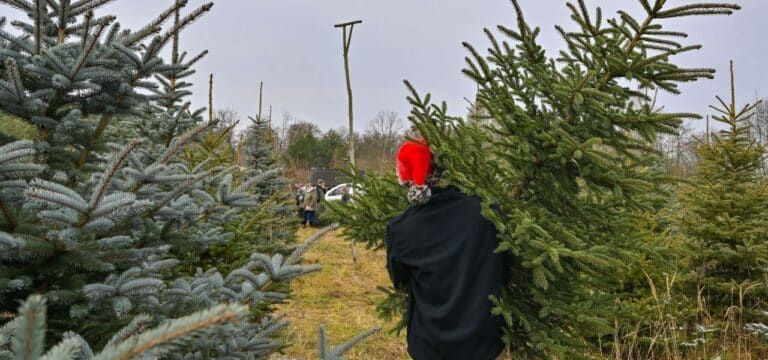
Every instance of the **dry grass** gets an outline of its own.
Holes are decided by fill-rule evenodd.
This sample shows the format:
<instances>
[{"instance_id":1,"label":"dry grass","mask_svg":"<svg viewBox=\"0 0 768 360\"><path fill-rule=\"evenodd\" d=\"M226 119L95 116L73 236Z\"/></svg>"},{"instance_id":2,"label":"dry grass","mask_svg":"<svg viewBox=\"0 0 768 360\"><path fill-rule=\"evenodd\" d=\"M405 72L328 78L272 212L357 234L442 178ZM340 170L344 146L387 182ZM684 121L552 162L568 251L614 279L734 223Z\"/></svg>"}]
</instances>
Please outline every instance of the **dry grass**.
<instances>
[{"instance_id":1,"label":"dry grass","mask_svg":"<svg viewBox=\"0 0 768 360\"><path fill-rule=\"evenodd\" d=\"M658 285L648 276L649 286L657 315L636 326L635 331L616 336L612 354L595 355L599 359L643 360L647 359L670 360L718 359L723 360L747 360L768 359L768 348L765 343L745 330L741 316L744 306L742 302L743 290L739 291L739 302L729 308L724 319L712 318L702 291L698 292L695 300L698 322L702 325L699 331L692 331L686 328L696 324L678 323L679 309L675 309L675 299L684 298L681 294L675 293L680 291L676 274L666 277L665 284ZM650 340L650 344L640 344L638 336L641 330Z\"/></svg>"},{"instance_id":2,"label":"dry grass","mask_svg":"<svg viewBox=\"0 0 768 360\"><path fill-rule=\"evenodd\" d=\"M352 263L350 242L342 238L338 232L332 232L312 247L304 256L304 263L319 263L323 265L323 271L294 280L292 284L292 298L288 303L279 306L277 313L285 313L291 322L282 338L290 342L290 346L283 351L287 357L299 359L317 359L317 326L324 323L333 346L343 342L360 332L376 325L382 326L383 331L353 348L347 355L347 359L408 359L404 331L400 337L387 333L395 324L384 322L376 317L375 305L384 296L376 288L380 285L387 285L389 281L385 265L384 253L369 251L357 245L357 264ZM299 238L304 239L311 235L314 231L302 229L299 233Z\"/></svg>"},{"instance_id":3,"label":"dry grass","mask_svg":"<svg viewBox=\"0 0 768 360\"><path fill-rule=\"evenodd\" d=\"M33 139L38 137L38 133L37 128L25 122L18 118L0 112L0 133L1 133L22 139Z\"/></svg>"},{"instance_id":4,"label":"dry grass","mask_svg":"<svg viewBox=\"0 0 768 360\"><path fill-rule=\"evenodd\" d=\"M373 252L357 246L358 263L354 264L351 257L350 242L340 237L339 231L329 234L310 249L304 257L304 263L322 263L323 271L294 280L291 286L293 293L292 299L278 307L278 313L284 313L292 322L281 337L291 343L284 351L285 356L277 355L271 359L317 359L317 328L319 324L325 324L332 345L336 345L375 325L383 326L384 331L358 345L347 354L347 359L374 359L378 360L408 359L404 333L400 337L387 333L395 324L384 322L376 317L375 305L383 296L375 287L389 284L383 252ZM705 346L684 351L680 343L688 338L675 322L665 299L671 298L676 288L675 278L671 277L658 289L651 280L650 286L658 308L658 321L650 323L652 336L656 345L655 350L650 352L647 347L639 345L636 333L620 335L613 353L591 355L598 359L639 359L680 360L705 359L740 360L768 359L768 348L753 337L740 331L741 326L729 326L725 334L715 334ZM309 237L315 230L303 229L298 232L301 239Z\"/></svg>"}]
</instances>

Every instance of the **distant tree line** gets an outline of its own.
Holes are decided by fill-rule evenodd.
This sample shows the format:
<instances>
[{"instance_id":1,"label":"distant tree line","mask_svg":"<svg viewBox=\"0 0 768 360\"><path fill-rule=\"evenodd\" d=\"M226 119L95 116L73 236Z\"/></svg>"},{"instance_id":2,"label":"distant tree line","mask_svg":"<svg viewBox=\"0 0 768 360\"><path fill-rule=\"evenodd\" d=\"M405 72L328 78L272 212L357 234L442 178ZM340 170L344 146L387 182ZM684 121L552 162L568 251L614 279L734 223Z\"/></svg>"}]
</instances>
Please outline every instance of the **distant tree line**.
<instances>
[{"instance_id":1,"label":"distant tree line","mask_svg":"<svg viewBox=\"0 0 768 360\"><path fill-rule=\"evenodd\" d=\"M269 121L268 140L273 144L277 157L288 171L288 175L303 182L312 168L344 168L348 162L348 129L345 127L323 130L313 122L297 118L286 111L279 124ZM407 128L403 119L398 113L390 110L382 110L371 119L360 133L354 133L358 165L361 169L379 171L394 167L396 152L406 137ZM250 121L242 119L235 110L228 108L214 110L213 119L217 121L217 129L222 131L236 124L235 128L243 129ZM245 132L223 132L228 135L233 148L241 148L245 137Z\"/></svg>"},{"instance_id":2,"label":"distant tree line","mask_svg":"<svg viewBox=\"0 0 768 360\"><path fill-rule=\"evenodd\" d=\"M687 178L693 175L699 161L696 151L697 146L708 141L720 129L707 129L703 120L698 122L698 126L694 128L693 123L684 124L675 135L668 134L660 135L656 141L656 147L664 156L667 174L683 178ZM763 146L768 146L768 98L758 102L749 119L747 119L750 137L755 141L756 145ZM768 158L762 158L762 175L768 175Z\"/></svg>"}]
</instances>

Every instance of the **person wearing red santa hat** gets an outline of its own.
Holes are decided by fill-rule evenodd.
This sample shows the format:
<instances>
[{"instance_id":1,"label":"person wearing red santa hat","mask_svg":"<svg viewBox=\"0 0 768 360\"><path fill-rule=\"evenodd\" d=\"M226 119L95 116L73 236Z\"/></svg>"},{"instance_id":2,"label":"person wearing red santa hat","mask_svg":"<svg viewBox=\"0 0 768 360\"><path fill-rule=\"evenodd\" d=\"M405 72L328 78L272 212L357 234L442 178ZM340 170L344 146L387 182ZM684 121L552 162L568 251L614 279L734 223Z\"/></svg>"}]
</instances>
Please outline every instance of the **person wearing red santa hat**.
<instances>
[{"instance_id":1,"label":"person wearing red santa hat","mask_svg":"<svg viewBox=\"0 0 768 360\"><path fill-rule=\"evenodd\" d=\"M508 255L494 252L498 244L497 231L494 225L481 215L481 199L463 194L455 186L439 186L440 172L436 169L433 156L425 140L406 141L397 154L397 171L400 182L409 188L408 195L410 206L400 215L389 222L386 233L387 267L394 287L409 291L406 317L408 352L414 360L444 360L459 359L490 360L502 358L505 346L502 340L504 322L501 316L491 314L493 305L488 296L500 296L504 284L509 283L511 268Z\"/></svg>"}]
</instances>

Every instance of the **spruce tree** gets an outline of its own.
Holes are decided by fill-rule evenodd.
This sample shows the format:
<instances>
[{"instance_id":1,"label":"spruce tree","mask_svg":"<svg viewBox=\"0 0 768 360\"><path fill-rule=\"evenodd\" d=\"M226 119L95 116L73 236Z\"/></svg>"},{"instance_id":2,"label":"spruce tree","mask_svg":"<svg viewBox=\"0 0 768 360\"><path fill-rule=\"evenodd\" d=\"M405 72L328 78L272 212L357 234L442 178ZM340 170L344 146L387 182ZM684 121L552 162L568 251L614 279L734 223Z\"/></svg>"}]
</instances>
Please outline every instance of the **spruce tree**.
<instances>
[{"instance_id":1,"label":"spruce tree","mask_svg":"<svg viewBox=\"0 0 768 360\"><path fill-rule=\"evenodd\" d=\"M262 231L261 235L254 237L263 240L257 250L262 251L277 251L281 247L289 246L295 241L296 211L293 192L288 179L284 175L283 166L278 162L279 158L274 144L275 135L269 121L258 116L254 118L249 118L252 122L247 130L243 145L245 154L244 163L246 168L253 172L251 176L257 176L261 179L257 184L259 199L263 201L268 208L267 215L261 218L260 225ZM235 232L237 237L241 232Z\"/></svg>"},{"instance_id":2,"label":"spruce tree","mask_svg":"<svg viewBox=\"0 0 768 360\"><path fill-rule=\"evenodd\" d=\"M211 245L210 249L202 256L203 263L212 266L216 266L223 270L232 270L248 262L252 252L285 252L290 250L296 240L296 215L293 203L293 195L288 187L288 182L282 174L282 169L277 162L277 156L268 140L268 128L265 122L253 123L246 131L247 136L238 150L226 140L236 123L222 130L211 130L204 135L200 143L186 151L184 158L190 166L204 162L206 167L227 166L232 168L231 176L233 183L240 184L247 181L249 193L259 204L239 213L237 218L224 224L224 230L233 235L225 242ZM244 153L244 157L238 161L237 153Z\"/></svg>"},{"instance_id":3,"label":"spruce tree","mask_svg":"<svg viewBox=\"0 0 768 360\"><path fill-rule=\"evenodd\" d=\"M244 163L249 167L257 171L266 171L271 170L277 167L277 157L272 142L274 136L268 120L260 118L257 114L256 118L249 117L251 123L247 128L243 144L243 150L245 154L245 159ZM279 187L281 184L274 184Z\"/></svg>"},{"instance_id":4,"label":"spruce tree","mask_svg":"<svg viewBox=\"0 0 768 360\"><path fill-rule=\"evenodd\" d=\"M699 157L698 171L690 182L682 187L679 194L681 211L676 218L681 231L689 241L693 275L697 294L702 294L707 303L710 314L721 320L730 307L735 306L730 320L759 321L764 318L762 311L766 310L765 298L768 294L766 263L768 256L768 183L762 174L762 160L767 149L750 136L750 120L758 103L738 108L735 93L733 67L731 63L731 98L727 102L718 96L719 106L711 106L718 114L711 118L725 125L724 129L705 139L700 139L696 152Z\"/></svg>"},{"instance_id":5,"label":"spruce tree","mask_svg":"<svg viewBox=\"0 0 768 360\"><path fill-rule=\"evenodd\" d=\"M162 352L163 358L262 358L280 346L274 335L286 322L268 313L243 313L240 304L258 306L285 298L285 294L274 291L278 284L319 269L319 265L305 266L298 263L309 243L286 256L252 253L244 264L224 275L215 268L197 269L189 276L171 277L179 263L194 263L198 255L212 244L223 243L233 236L226 227L263 203L254 189L261 178L252 174L236 179L231 165L208 166L206 161L189 166L180 155L217 124L201 124L200 111L189 111L182 79L193 71L190 67L199 57L186 62L180 54L167 64L160 54L170 42L176 47L179 32L211 9L211 2L180 16L188 2L179 0L138 31L123 30L114 16L95 16L95 12L111 1L36 0L32 1L0 1L0 6L25 11L29 20L14 22L15 32L4 30L5 18L0 18L0 52L4 56L0 74L0 108L37 128L35 139L0 143L0 313L13 313L20 300L39 293L47 305L48 341L64 340L52 349L57 358L68 358L75 341L81 349L88 349L70 331L75 331L96 348L106 346L102 358L121 358L114 352L129 351L138 344L158 344L186 334L178 326L223 324L190 341L174 344L174 352ZM42 354L42 317L20 315L0 332L0 354L8 350L25 359ZM159 329L136 335L135 341L126 343L118 341L155 324ZM7 331L20 321L24 330L10 340ZM42 302L32 297L26 308L42 312ZM176 19L164 33L162 28L172 16ZM18 349L28 341L33 347ZM190 315L214 307L212 311Z\"/></svg>"},{"instance_id":6,"label":"spruce tree","mask_svg":"<svg viewBox=\"0 0 768 360\"><path fill-rule=\"evenodd\" d=\"M136 317L133 321L112 336L101 351L96 353L91 345L80 335L70 332L66 333L62 340L45 352L46 300L37 294L27 299L19 309L18 316L0 327L0 359L35 359L40 358L52 360L125 360L137 358L209 358L210 354L197 353L180 356L172 351L187 347L198 341L210 341L209 337L216 336L215 325L235 324L246 317L246 307L240 304L221 305L164 323L156 328L145 330L152 318L145 315ZM344 354L357 344L380 331L380 327L372 327L339 345L331 347L327 339L324 327L319 327L318 352L319 358L325 360L343 360ZM251 358L251 354L236 352L225 358ZM263 349L271 344L262 341L252 344L257 348ZM220 342L229 341L228 347L233 345L231 339L216 339Z\"/></svg>"},{"instance_id":7,"label":"spruce tree","mask_svg":"<svg viewBox=\"0 0 768 360\"><path fill-rule=\"evenodd\" d=\"M401 213L408 205L406 194L407 190L400 185L394 173L383 174L371 173L362 174L358 169L343 172L349 181L362 191L354 191L350 202L336 202L327 204L330 210L330 219L342 225L342 233L345 237L354 241L364 243L367 249L383 249L385 245L383 241L387 225L390 220Z\"/></svg>"},{"instance_id":8,"label":"spruce tree","mask_svg":"<svg viewBox=\"0 0 768 360\"><path fill-rule=\"evenodd\" d=\"M2 308L15 309L15 300L34 292L47 293L50 311L62 316L51 316L53 328L73 322L83 305L81 288L89 282L101 279L109 272L128 269L137 261L135 251L142 251L145 256L166 252L156 246L139 244L122 234L130 218L152 207L148 196L163 196L159 193L139 194L139 186L132 192L117 188L122 169L141 144L139 140L110 145L106 140L108 126L121 116L134 114L137 108L151 99L142 90L154 87L147 79L170 68L158 55L171 36L210 8L210 4L199 8L163 35L160 27L181 4L170 8L137 32L123 31L113 16L98 17L93 14L103 3L62 1L56 3L36 2L2 2L28 13L29 22L14 22L18 35L1 29L0 35L5 41L2 51L5 56L0 98L4 110L37 127L39 135L35 142L8 143L2 160L6 168L38 166L39 172L6 171L2 174L4 182L2 203L5 210L1 226L7 238L24 239L17 253L2 260ZM192 139L190 134L165 153L166 157L156 163L153 175L162 177L176 151ZM189 176L182 175L172 179L164 178L165 183L182 182ZM152 176L134 183L151 183L158 178Z\"/></svg>"},{"instance_id":9,"label":"spruce tree","mask_svg":"<svg viewBox=\"0 0 768 360\"><path fill-rule=\"evenodd\" d=\"M221 129L216 128L217 122L212 127L201 135L200 140L189 146L184 151L182 157L187 166L191 168L199 167L207 169L214 169L218 167L234 166L235 165L237 155L235 147L229 140L234 129L237 124L235 123Z\"/></svg>"},{"instance_id":10,"label":"spruce tree","mask_svg":"<svg viewBox=\"0 0 768 360\"><path fill-rule=\"evenodd\" d=\"M95 353L93 348L84 338L74 333L66 333L63 340L45 352L46 303L44 298L36 294L27 299L19 309L18 316L0 327L0 359L36 359L40 358L53 360L96 359L131 359L139 357L163 357L175 348L195 341L195 337L211 335L212 325L237 322L245 316L246 308L238 304L218 306L209 310L197 312L188 316L170 321L154 329L143 330L150 322L149 316L139 316L113 336L99 353Z\"/></svg>"},{"instance_id":11,"label":"spruce tree","mask_svg":"<svg viewBox=\"0 0 768 360\"><path fill-rule=\"evenodd\" d=\"M496 312L505 318L507 325L506 339L515 355L525 358L583 358L601 342L609 341L616 322L623 321L622 301L632 301L623 294L628 266L654 255L641 233L635 214L652 208L649 196L659 193L667 179L651 165L658 155L652 144L658 134L675 133L684 119L701 118L698 114L665 112L649 106L648 89L679 94L679 84L713 77L713 69L680 67L674 61L678 55L698 50L701 46L681 44L687 34L664 28L663 23L681 17L729 14L740 7L728 4L698 3L672 6L664 0L639 0L642 12L637 16L621 10L615 18L605 18L601 10L589 11L584 1L568 4L576 29L555 28L565 42L565 48L551 58L537 40L541 30L527 24L518 1L512 0L518 19L514 27L498 26L502 39L491 30L485 31L491 45L484 55L467 43L469 54L464 74L478 85L477 107L482 109L483 121L469 121L449 115L445 104L433 104L429 95L420 96L409 83L412 122L434 152L437 166L444 169L444 180L484 199L484 214L497 225L501 243L498 250L511 254L514 276L503 297L495 300ZM391 196L370 201L391 202ZM368 216L379 217L389 213L381 212ZM377 211L384 206L366 206Z\"/></svg>"}]
</instances>

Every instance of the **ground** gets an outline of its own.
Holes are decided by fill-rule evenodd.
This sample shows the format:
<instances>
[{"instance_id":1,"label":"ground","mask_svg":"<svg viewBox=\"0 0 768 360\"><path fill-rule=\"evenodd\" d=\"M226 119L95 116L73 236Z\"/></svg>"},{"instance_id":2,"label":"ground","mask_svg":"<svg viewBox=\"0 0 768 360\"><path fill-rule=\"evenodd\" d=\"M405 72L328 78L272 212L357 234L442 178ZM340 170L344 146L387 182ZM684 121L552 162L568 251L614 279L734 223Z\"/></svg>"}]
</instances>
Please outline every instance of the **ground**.
<instances>
[{"instance_id":1,"label":"ground","mask_svg":"<svg viewBox=\"0 0 768 360\"><path fill-rule=\"evenodd\" d=\"M324 270L297 279L292 282L292 299L279 306L277 313L286 314L291 323L280 338L291 343L281 354L274 355L270 360L297 359L318 359L317 344L317 325L325 324L332 345L338 345L362 331L377 325L382 327L383 331L359 344L345 355L348 360L391 360L408 359L404 333L399 336L386 332L395 325L377 318L375 308L377 302L384 296L377 290L377 286L389 286L389 280L385 266L384 251L371 251L357 245L357 265L352 262L350 242L342 238L338 230L327 235L313 246L304 256L304 264L321 263ZM684 354L678 350L658 357L657 359L750 359L767 359L762 352L751 354L735 343L722 346L732 350L707 352L693 351ZM303 240L312 235L318 229L299 229L299 238ZM598 359L615 359L620 357L609 353L588 355ZM719 353L729 354L725 356L706 356Z\"/></svg>"},{"instance_id":2,"label":"ground","mask_svg":"<svg viewBox=\"0 0 768 360\"><path fill-rule=\"evenodd\" d=\"M290 346L283 351L286 357L300 359L317 359L317 327L321 324L325 325L331 344L336 345L375 325L381 326L383 330L354 348L346 354L346 359L408 359L405 341L405 331L399 336L388 333L395 325L377 318L375 308L378 301L384 297L377 287L389 285L389 280L385 265L385 252L366 250L363 246L357 245L357 264L353 263L351 253L351 242L343 238L338 231L334 231L314 245L304 256L304 263L320 263L323 267L322 271L294 280L292 284L292 299L285 304L279 306L277 313L286 314L291 323L282 338L290 341ZM298 232L301 240L309 237L316 230L302 229Z\"/></svg>"}]
</instances>

